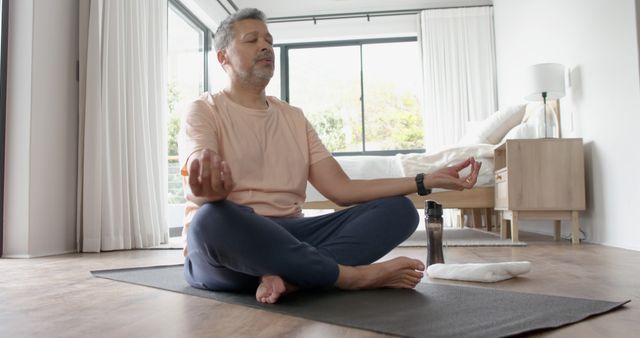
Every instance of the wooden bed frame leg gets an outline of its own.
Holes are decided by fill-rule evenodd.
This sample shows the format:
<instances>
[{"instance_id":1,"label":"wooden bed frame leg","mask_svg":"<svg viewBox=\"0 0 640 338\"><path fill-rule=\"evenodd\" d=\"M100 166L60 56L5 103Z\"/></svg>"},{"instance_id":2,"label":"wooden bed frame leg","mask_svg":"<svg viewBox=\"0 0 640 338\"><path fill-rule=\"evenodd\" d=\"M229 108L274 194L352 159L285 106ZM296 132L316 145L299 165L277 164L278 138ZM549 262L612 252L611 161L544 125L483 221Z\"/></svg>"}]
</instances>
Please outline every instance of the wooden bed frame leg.
<instances>
[{"instance_id":1,"label":"wooden bed frame leg","mask_svg":"<svg viewBox=\"0 0 640 338\"><path fill-rule=\"evenodd\" d=\"M561 238L561 220L554 220L554 239L555 241L559 241Z\"/></svg>"},{"instance_id":2,"label":"wooden bed frame leg","mask_svg":"<svg viewBox=\"0 0 640 338\"><path fill-rule=\"evenodd\" d=\"M482 220L481 209L474 209L476 208L472 209L473 221L473 228L482 228Z\"/></svg>"},{"instance_id":3,"label":"wooden bed frame leg","mask_svg":"<svg viewBox=\"0 0 640 338\"><path fill-rule=\"evenodd\" d=\"M492 219L493 213L491 208L486 208L485 211L485 220L487 231L491 231L492 229Z\"/></svg>"},{"instance_id":4,"label":"wooden bed frame leg","mask_svg":"<svg viewBox=\"0 0 640 338\"><path fill-rule=\"evenodd\" d=\"M507 239L508 237L508 229L509 224L507 222L509 221L502 215L504 214L500 213L500 235L501 239Z\"/></svg>"}]
</instances>

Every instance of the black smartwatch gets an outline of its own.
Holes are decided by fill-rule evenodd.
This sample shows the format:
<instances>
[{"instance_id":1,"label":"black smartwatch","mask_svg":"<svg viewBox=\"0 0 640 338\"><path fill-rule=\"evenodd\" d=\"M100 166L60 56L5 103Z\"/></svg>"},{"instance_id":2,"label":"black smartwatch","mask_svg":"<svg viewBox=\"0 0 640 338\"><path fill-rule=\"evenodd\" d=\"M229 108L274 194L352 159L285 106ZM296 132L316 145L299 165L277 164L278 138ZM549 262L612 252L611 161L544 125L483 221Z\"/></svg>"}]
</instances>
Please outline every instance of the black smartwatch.
<instances>
[{"instance_id":1,"label":"black smartwatch","mask_svg":"<svg viewBox=\"0 0 640 338\"><path fill-rule=\"evenodd\" d=\"M423 196L427 195L431 193L431 189L426 188L424 185L424 173L420 173L416 175L415 180L417 187L417 191L418 195Z\"/></svg>"}]
</instances>

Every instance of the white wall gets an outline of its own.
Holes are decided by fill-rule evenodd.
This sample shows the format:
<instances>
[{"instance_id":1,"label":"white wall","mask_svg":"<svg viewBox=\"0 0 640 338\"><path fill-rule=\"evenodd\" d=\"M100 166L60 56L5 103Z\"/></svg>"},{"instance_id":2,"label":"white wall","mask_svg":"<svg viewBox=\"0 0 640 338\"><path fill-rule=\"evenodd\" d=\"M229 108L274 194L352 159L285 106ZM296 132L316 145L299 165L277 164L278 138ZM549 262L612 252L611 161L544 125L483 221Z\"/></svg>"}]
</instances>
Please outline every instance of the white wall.
<instances>
[{"instance_id":1,"label":"white wall","mask_svg":"<svg viewBox=\"0 0 640 338\"><path fill-rule=\"evenodd\" d=\"M7 125L6 163L5 180L7 188L5 192L5 230L4 257L28 257L48 255L75 251L76 178L77 164L77 97L78 86L76 80L78 0L22 0L12 2L9 35Z\"/></svg>"},{"instance_id":2,"label":"white wall","mask_svg":"<svg viewBox=\"0 0 640 338\"><path fill-rule=\"evenodd\" d=\"M640 158L635 148L640 122L640 81L635 0L518 0L494 0L499 98L500 105L522 101L522 71L529 65L542 62L560 62L571 68L572 85L566 97L561 100L562 132L565 137L583 137L585 144L585 158L587 193L587 211L581 214L581 227L587 231L590 241L618 247L640 250L640 227L637 223L637 209L640 204L636 171L640 166ZM535 223L528 226L550 234L553 227ZM562 233L568 233L567 227Z\"/></svg>"},{"instance_id":3,"label":"white wall","mask_svg":"<svg viewBox=\"0 0 640 338\"><path fill-rule=\"evenodd\" d=\"M29 159L30 137L31 87L32 69L33 1L12 1L10 5L7 62L7 83L5 159L4 226L3 256L26 256L28 251L29 220Z\"/></svg>"}]
</instances>

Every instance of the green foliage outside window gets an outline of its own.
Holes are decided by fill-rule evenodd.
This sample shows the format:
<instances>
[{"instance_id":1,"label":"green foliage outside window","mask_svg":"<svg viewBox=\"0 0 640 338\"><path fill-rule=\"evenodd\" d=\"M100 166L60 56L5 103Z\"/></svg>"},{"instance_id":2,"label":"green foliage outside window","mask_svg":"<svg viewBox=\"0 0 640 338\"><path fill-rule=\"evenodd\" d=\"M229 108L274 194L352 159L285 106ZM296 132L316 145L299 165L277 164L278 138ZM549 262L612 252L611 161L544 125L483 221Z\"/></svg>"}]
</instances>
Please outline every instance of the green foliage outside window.
<instances>
[{"instance_id":1,"label":"green foliage outside window","mask_svg":"<svg viewBox=\"0 0 640 338\"><path fill-rule=\"evenodd\" d=\"M366 146L367 150L383 150L419 149L424 148L424 142L423 123L419 100L411 93L401 93L390 85L374 84L367 90L365 110ZM321 111L305 111L306 116L329 151L334 152L342 152L349 151L349 145L361 144L362 138L362 122L359 115L355 117L341 111L348 105L350 98L346 95L339 98L334 97L335 104L332 108Z\"/></svg>"},{"instance_id":2,"label":"green foliage outside window","mask_svg":"<svg viewBox=\"0 0 640 338\"><path fill-rule=\"evenodd\" d=\"M368 94L365 98L366 140L368 149L385 150L416 149L424 148L424 138L422 118L419 101L413 94L405 92L401 93L392 86L386 85L376 85L367 90Z\"/></svg>"},{"instance_id":3,"label":"green foliage outside window","mask_svg":"<svg viewBox=\"0 0 640 338\"><path fill-rule=\"evenodd\" d=\"M183 99L181 94L177 88L175 81L170 81L168 85L168 106L169 110L168 129L168 156L177 156L178 154L177 135L179 130L180 124L180 117L178 112L176 112L176 104Z\"/></svg>"},{"instance_id":4,"label":"green foliage outside window","mask_svg":"<svg viewBox=\"0 0 640 338\"><path fill-rule=\"evenodd\" d=\"M180 126L180 115L176 108L177 105L183 98L174 80L170 80L168 86L168 106L169 110L168 121L168 190L168 204L180 204L185 203L182 184L182 178L180 174L180 165L177 158L178 152L177 136Z\"/></svg>"},{"instance_id":5,"label":"green foliage outside window","mask_svg":"<svg viewBox=\"0 0 640 338\"><path fill-rule=\"evenodd\" d=\"M317 112L306 115L312 125L325 146L331 151L338 151L346 149L346 136L344 132L344 125L343 121L339 116L335 110L330 111Z\"/></svg>"}]
</instances>

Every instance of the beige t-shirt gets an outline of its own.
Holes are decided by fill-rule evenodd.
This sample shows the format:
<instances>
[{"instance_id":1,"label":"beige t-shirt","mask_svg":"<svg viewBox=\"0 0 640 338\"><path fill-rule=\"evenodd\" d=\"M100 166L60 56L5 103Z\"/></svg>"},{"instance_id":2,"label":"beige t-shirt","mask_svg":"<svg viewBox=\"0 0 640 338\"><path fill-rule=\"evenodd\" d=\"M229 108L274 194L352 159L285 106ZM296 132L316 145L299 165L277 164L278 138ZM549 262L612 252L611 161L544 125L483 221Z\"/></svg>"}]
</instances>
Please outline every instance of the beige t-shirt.
<instances>
[{"instance_id":1,"label":"beige t-shirt","mask_svg":"<svg viewBox=\"0 0 640 338\"><path fill-rule=\"evenodd\" d=\"M253 208L257 214L265 216L301 216L301 207L305 199L305 194L310 165L331 156L300 109L271 96L267 97L269 107L265 110L250 109L234 102L223 92L213 93L205 93L197 100L192 103L183 119L179 136L179 150L181 165L185 166L190 155L195 152L207 148L214 151L227 161L236 186L228 197L231 201ZM197 209L197 204L188 201L185 213L186 226Z\"/></svg>"}]
</instances>

